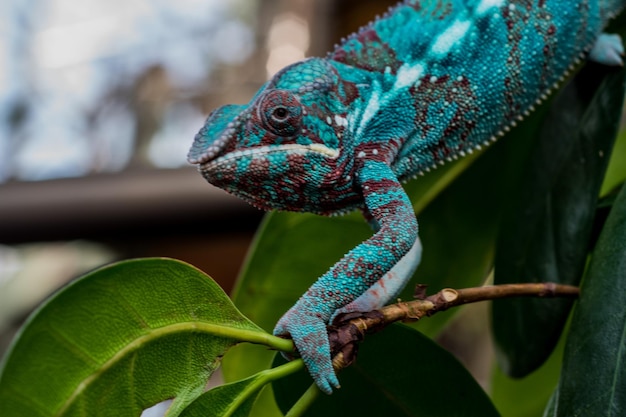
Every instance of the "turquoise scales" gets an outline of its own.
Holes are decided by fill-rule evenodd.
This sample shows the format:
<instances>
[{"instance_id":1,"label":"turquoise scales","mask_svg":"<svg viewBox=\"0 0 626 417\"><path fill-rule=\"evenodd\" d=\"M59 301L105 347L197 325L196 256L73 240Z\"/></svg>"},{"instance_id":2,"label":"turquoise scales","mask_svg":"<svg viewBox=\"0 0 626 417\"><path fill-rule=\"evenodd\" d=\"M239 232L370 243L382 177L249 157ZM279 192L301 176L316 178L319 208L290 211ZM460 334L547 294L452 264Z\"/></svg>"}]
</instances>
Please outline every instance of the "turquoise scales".
<instances>
[{"instance_id":1,"label":"turquoise scales","mask_svg":"<svg viewBox=\"0 0 626 417\"><path fill-rule=\"evenodd\" d=\"M415 270L421 255L416 218L400 182L464 155L495 140L526 115L586 56L608 65L621 65L622 44L618 37L600 34L607 21L623 7L626 0L583 1L565 0L427 0L404 2L347 39L325 58L313 58L292 65L279 72L245 105L230 105L214 110L196 137L188 156L208 181L263 209L302 211L330 215L360 208L376 233L352 250L323 275L279 321L274 334L292 337L314 380L325 393L340 385L331 364L326 325L338 312L376 309L395 297Z\"/></svg>"}]
</instances>

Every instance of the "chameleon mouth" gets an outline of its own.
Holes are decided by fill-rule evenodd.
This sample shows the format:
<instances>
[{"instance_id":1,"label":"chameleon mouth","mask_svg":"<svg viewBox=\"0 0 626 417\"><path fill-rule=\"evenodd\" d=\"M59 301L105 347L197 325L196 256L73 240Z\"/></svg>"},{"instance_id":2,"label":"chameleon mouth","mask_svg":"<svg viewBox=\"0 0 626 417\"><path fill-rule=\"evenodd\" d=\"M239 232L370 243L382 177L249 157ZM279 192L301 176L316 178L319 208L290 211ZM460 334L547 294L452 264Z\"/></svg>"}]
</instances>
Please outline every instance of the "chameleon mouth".
<instances>
[{"instance_id":1,"label":"chameleon mouth","mask_svg":"<svg viewBox=\"0 0 626 417\"><path fill-rule=\"evenodd\" d=\"M258 147L230 152L209 161L203 163L199 165L200 170L205 171L213 171L225 168L230 168L233 163L244 158L266 157L272 154L286 153L287 154L303 154L314 153L332 159L336 159L339 155L339 150L330 148L322 144L315 143L308 145L295 144L275 145Z\"/></svg>"},{"instance_id":2,"label":"chameleon mouth","mask_svg":"<svg viewBox=\"0 0 626 417\"><path fill-rule=\"evenodd\" d=\"M215 159L235 138L236 133L246 118L244 114L245 105L227 105L214 110L208 117L204 125L196 135L193 143L187 157L190 164L203 164Z\"/></svg>"}]
</instances>

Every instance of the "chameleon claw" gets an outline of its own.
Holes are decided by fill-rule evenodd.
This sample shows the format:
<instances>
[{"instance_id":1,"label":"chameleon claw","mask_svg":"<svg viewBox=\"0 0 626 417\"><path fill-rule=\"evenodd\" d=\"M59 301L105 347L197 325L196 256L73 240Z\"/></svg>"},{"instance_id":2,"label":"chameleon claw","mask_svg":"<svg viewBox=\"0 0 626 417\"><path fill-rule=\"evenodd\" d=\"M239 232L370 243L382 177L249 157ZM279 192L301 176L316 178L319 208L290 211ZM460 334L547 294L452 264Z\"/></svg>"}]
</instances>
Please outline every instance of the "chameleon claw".
<instances>
[{"instance_id":1,"label":"chameleon claw","mask_svg":"<svg viewBox=\"0 0 626 417\"><path fill-rule=\"evenodd\" d=\"M328 380L320 376L318 378L314 377L315 382L319 389L327 395L331 395L333 392L333 388L338 389L340 388L340 386L337 378L333 371L332 375L328 375Z\"/></svg>"},{"instance_id":2,"label":"chameleon claw","mask_svg":"<svg viewBox=\"0 0 626 417\"><path fill-rule=\"evenodd\" d=\"M334 388L341 388L333 367L331 359L330 346L327 335L326 324L318 317L313 313L308 314L300 311L295 311L293 308L280 319L275 328L273 333L277 336L290 336L293 340L295 345L311 376L321 391L329 395L332 394Z\"/></svg>"}]
</instances>

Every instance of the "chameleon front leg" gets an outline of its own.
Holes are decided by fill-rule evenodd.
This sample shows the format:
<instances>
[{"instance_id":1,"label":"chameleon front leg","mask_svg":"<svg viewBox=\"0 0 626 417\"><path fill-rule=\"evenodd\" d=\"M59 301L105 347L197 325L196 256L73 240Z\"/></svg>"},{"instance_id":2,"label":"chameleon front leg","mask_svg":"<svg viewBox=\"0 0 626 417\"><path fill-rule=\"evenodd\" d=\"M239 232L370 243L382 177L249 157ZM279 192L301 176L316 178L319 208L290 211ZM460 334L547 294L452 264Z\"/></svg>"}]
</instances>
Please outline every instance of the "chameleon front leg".
<instances>
[{"instance_id":1,"label":"chameleon front leg","mask_svg":"<svg viewBox=\"0 0 626 417\"><path fill-rule=\"evenodd\" d=\"M365 293L387 273L392 270L415 245L418 230L417 223L411 204L402 187L388 165L379 161L366 161L357 172L355 178L362 192L366 208L380 226L379 230L371 237L350 251L326 273L316 281L291 309L280 319L274 330L274 335L291 336L311 375L321 390L329 395L334 387L339 388L339 382L332 366L330 348L326 330L326 326L336 311L348 305Z\"/></svg>"},{"instance_id":2,"label":"chameleon front leg","mask_svg":"<svg viewBox=\"0 0 626 417\"><path fill-rule=\"evenodd\" d=\"M409 251L392 269L387 272L373 285L364 293L352 302L341 308L335 311L330 320L331 324L338 314L354 312L365 312L379 309L394 300L404 288L414 273L421 260L422 248L421 242L419 236Z\"/></svg>"}]
</instances>

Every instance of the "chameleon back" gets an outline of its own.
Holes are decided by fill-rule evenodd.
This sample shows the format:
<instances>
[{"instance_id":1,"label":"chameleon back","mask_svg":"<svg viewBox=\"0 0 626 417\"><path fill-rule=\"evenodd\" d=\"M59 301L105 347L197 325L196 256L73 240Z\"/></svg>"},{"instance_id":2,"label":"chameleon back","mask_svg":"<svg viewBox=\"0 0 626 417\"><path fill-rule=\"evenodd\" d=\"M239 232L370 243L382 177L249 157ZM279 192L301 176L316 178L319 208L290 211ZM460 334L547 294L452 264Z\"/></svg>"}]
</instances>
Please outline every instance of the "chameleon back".
<instances>
[{"instance_id":1,"label":"chameleon back","mask_svg":"<svg viewBox=\"0 0 626 417\"><path fill-rule=\"evenodd\" d=\"M413 101L409 114L402 115L412 119L413 128L398 140L403 144L393 162L394 173L402 180L471 152L502 135L526 115L560 83L592 47L607 20L623 6L623 1L597 2L562 0L536 0L414 1L402 3L343 42L327 58L339 64L340 74L354 69L383 75L379 86L387 98L407 87ZM387 118L386 123L393 124L394 112L378 112L378 117ZM366 107L371 104L365 99L360 105Z\"/></svg>"}]
</instances>

